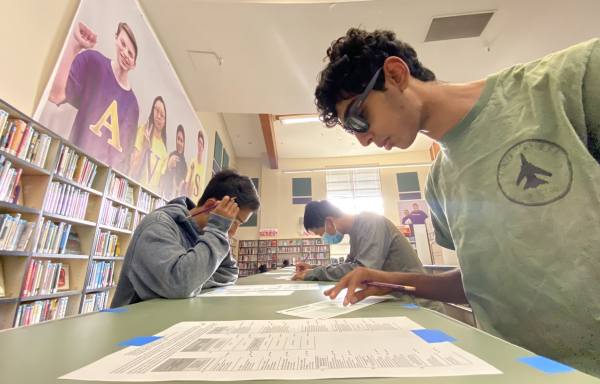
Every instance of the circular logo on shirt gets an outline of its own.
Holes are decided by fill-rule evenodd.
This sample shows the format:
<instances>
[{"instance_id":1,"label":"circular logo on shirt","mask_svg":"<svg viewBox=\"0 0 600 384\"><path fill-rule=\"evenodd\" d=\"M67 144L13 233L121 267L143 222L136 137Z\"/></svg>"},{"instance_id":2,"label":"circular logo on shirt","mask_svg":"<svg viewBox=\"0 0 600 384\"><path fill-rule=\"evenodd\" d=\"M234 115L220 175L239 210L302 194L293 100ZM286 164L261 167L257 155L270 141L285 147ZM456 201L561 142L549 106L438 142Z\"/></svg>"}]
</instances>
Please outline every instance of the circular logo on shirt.
<instances>
[{"instance_id":1,"label":"circular logo on shirt","mask_svg":"<svg viewBox=\"0 0 600 384\"><path fill-rule=\"evenodd\" d=\"M497 173L497 183L505 197L515 203L527 206L539 206L548 204L558 200L565 196L570 190L573 176L572 166L567 153L562 147L549 141L538 139L528 139L515 144L504 154L499 163Z\"/></svg>"}]
</instances>

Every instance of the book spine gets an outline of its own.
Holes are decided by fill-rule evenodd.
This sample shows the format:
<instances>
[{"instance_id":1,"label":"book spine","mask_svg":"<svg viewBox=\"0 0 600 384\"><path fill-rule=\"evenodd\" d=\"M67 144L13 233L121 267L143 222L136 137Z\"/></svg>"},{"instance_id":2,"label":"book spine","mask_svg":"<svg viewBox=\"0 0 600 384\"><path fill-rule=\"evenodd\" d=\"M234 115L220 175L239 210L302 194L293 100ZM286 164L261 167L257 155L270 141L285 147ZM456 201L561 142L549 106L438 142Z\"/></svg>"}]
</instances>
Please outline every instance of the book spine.
<instances>
[{"instance_id":1,"label":"book spine","mask_svg":"<svg viewBox=\"0 0 600 384\"><path fill-rule=\"evenodd\" d=\"M29 289L28 289L31 278L31 275L34 268L35 261L31 260L29 264L29 266L27 270L26 278L21 297L25 297L29 296Z\"/></svg>"},{"instance_id":2,"label":"book spine","mask_svg":"<svg viewBox=\"0 0 600 384\"><path fill-rule=\"evenodd\" d=\"M60 277L60 271L62 267L62 263L58 263L57 265L56 263L56 269L53 278L51 288L51 293L57 293L58 281Z\"/></svg>"},{"instance_id":3,"label":"book spine","mask_svg":"<svg viewBox=\"0 0 600 384\"><path fill-rule=\"evenodd\" d=\"M12 201L18 199L18 195L16 194L16 190L22 174L23 169L19 169L16 176L13 187L10 189L9 198L10 200L8 201Z\"/></svg>"},{"instance_id":4,"label":"book spine","mask_svg":"<svg viewBox=\"0 0 600 384\"><path fill-rule=\"evenodd\" d=\"M71 228L71 224L68 224L65 231L63 235L63 238L61 242L60 249L60 254L64 254L66 250L66 246L70 232Z\"/></svg>"},{"instance_id":5,"label":"book spine","mask_svg":"<svg viewBox=\"0 0 600 384\"><path fill-rule=\"evenodd\" d=\"M25 249L27 245L29 239L35 227L35 222L26 222L24 230L19 239L16 247L16 251L23 252Z\"/></svg>"},{"instance_id":6,"label":"book spine","mask_svg":"<svg viewBox=\"0 0 600 384\"><path fill-rule=\"evenodd\" d=\"M21 121L20 120L18 124L18 128L16 131L9 148L9 152L11 155L16 156L17 149L21 142L25 133L26 127L26 126L25 122Z\"/></svg>"},{"instance_id":7,"label":"book spine","mask_svg":"<svg viewBox=\"0 0 600 384\"><path fill-rule=\"evenodd\" d=\"M67 150L68 152L68 147L65 146L61 144L60 151L59 160L55 165L53 172L59 175L60 175L60 171L63 164L65 160L66 154Z\"/></svg>"}]
</instances>

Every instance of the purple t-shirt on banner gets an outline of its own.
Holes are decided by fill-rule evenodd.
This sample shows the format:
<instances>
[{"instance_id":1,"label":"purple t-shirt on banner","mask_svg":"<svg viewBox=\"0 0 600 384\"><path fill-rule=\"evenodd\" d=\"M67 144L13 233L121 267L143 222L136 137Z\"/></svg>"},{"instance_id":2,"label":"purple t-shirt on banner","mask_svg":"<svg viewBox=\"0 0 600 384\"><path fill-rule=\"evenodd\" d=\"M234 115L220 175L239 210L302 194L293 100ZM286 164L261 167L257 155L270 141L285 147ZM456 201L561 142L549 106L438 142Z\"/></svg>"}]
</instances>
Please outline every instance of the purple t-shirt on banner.
<instances>
[{"instance_id":1,"label":"purple t-shirt on banner","mask_svg":"<svg viewBox=\"0 0 600 384\"><path fill-rule=\"evenodd\" d=\"M139 108L134 91L122 89L116 79L111 66L111 60L94 50L86 50L76 56L71 66L66 88L66 97L64 102L68 103L78 109L68 141L78 146L96 158L123 172L129 172L130 156L133 150L139 114Z\"/></svg>"},{"instance_id":2,"label":"purple t-shirt on banner","mask_svg":"<svg viewBox=\"0 0 600 384\"><path fill-rule=\"evenodd\" d=\"M410 218L412 222L412 224L425 224L425 220L429 217L426 213L420 210L413 210L410 214Z\"/></svg>"}]
</instances>

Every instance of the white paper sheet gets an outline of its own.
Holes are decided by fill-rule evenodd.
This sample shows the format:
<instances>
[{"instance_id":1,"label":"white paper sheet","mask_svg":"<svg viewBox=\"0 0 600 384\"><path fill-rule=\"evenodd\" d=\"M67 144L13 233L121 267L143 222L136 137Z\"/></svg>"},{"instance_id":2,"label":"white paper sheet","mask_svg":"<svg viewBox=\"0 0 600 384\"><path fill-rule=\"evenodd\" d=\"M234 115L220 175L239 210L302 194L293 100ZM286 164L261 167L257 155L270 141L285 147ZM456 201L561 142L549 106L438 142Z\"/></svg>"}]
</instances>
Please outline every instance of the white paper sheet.
<instances>
[{"instance_id":1,"label":"white paper sheet","mask_svg":"<svg viewBox=\"0 0 600 384\"><path fill-rule=\"evenodd\" d=\"M287 380L340 378L464 376L498 374L502 373L485 362L448 342L429 344L410 331L423 328L405 317L396 318L256 321L190 322L179 323L156 335L163 337L142 347L127 347L65 376L60 379L133 382L148 381L210 381Z\"/></svg>"},{"instance_id":2,"label":"white paper sheet","mask_svg":"<svg viewBox=\"0 0 600 384\"><path fill-rule=\"evenodd\" d=\"M302 290L318 290L319 288L318 284L275 284L271 285L233 285L225 287L228 290L252 291L263 290L287 290L291 291Z\"/></svg>"},{"instance_id":3,"label":"white paper sheet","mask_svg":"<svg viewBox=\"0 0 600 384\"><path fill-rule=\"evenodd\" d=\"M263 273L266 275L288 275L293 273L293 271L286 271L284 272L269 272Z\"/></svg>"},{"instance_id":4,"label":"white paper sheet","mask_svg":"<svg viewBox=\"0 0 600 384\"><path fill-rule=\"evenodd\" d=\"M369 297L356 304L345 307L343 305L343 296L340 295L342 299L331 300L327 300L285 310L277 311L277 313L287 315L311 319L327 319L361 309L366 307L389 299L391 297Z\"/></svg>"},{"instance_id":5,"label":"white paper sheet","mask_svg":"<svg viewBox=\"0 0 600 384\"><path fill-rule=\"evenodd\" d=\"M293 276L292 274L292 276L288 276L276 277L276 279L282 280L286 280L291 281Z\"/></svg>"},{"instance_id":6,"label":"white paper sheet","mask_svg":"<svg viewBox=\"0 0 600 384\"><path fill-rule=\"evenodd\" d=\"M291 295L295 291L267 290L245 291L237 290L233 290L221 289L210 292L201 294L196 297L245 297L268 296L287 296Z\"/></svg>"}]
</instances>

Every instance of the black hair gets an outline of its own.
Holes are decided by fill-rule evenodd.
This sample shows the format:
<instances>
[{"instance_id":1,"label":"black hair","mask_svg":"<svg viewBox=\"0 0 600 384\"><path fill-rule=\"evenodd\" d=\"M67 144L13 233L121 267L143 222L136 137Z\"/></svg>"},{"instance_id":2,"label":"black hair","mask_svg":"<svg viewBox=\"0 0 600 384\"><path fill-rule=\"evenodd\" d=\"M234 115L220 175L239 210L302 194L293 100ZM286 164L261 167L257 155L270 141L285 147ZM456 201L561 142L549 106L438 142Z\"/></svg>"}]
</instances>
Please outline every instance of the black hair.
<instances>
[{"instance_id":1,"label":"black hair","mask_svg":"<svg viewBox=\"0 0 600 384\"><path fill-rule=\"evenodd\" d=\"M282 266L284 267L288 267L289 265L289 260L285 259L284 261L283 259Z\"/></svg>"},{"instance_id":2,"label":"black hair","mask_svg":"<svg viewBox=\"0 0 600 384\"><path fill-rule=\"evenodd\" d=\"M267 272L268 269L267 268L266 264L261 264L259 268L258 269L259 273L263 273Z\"/></svg>"},{"instance_id":3,"label":"black hair","mask_svg":"<svg viewBox=\"0 0 600 384\"><path fill-rule=\"evenodd\" d=\"M315 93L315 102L321 119L329 129L340 123L335 106L341 101L362 93L371 79L382 66L388 57L399 57L405 62L409 69L411 76L425 82L436 80L434 73L421 64L414 49L408 44L396 38L396 34L389 30L376 30L372 32L357 28L350 28L345 36L335 40L327 50L327 56L324 61L329 61L317 77L318 83ZM382 70L373 89L377 91L384 91L385 76Z\"/></svg>"},{"instance_id":4,"label":"black hair","mask_svg":"<svg viewBox=\"0 0 600 384\"><path fill-rule=\"evenodd\" d=\"M157 101L159 101L163 104L165 112L165 117L164 124L163 128L161 132L161 138L165 146L166 149L167 145L167 137L166 133L167 127L167 110L166 105L162 97L161 96L157 96L154 100L152 104L151 110L149 118L149 122L153 125L155 125L154 118L154 108L156 104ZM152 135L150 137L150 142L151 144L154 137L154 133L152 131Z\"/></svg>"},{"instance_id":5,"label":"black hair","mask_svg":"<svg viewBox=\"0 0 600 384\"><path fill-rule=\"evenodd\" d=\"M247 176L239 174L236 170L228 168L216 173L208 183L201 197L198 202L198 206L204 205L208 199L213 198L221 201L226 195L231 198L236 197L236 202L240 208L248 208L254 212L258 211L261 205L258 193L251 179Z\"/></svg>"},{"instance_id":6,"label":"black hair","mask_svg":"<svg viewBox=\"0 0 600 384\"><path fill-rule=\"evenodd\" d=\"M343 211L328 200L323 200L321 201L314 201L307 204L305 208L304 217L304 226L307 231L314 229L321 228L325 226L326 217L331 217L338 218L343 216Z\"/></svg>"},{"instance_id":7,"label":"black hair","mask_svg":"<svg viewBox=\"0 0 600 384\"><path fill-rule=\"evenodd\" d=\"M416 205L418 207L420 206L416 203L413 203L413 207Z\"/></svg>"},{"instance_id":8,"label":"black hair","mask_svg":"<svg viewBox=\"0 0 600 384\"><path fill-rule=\"evenodd\" d=\"M185 151L185 132L183 127L180 123L180 126L179 124L176 131L176 135L177 137L177 133L181 132L183 137L184 144L183 149L183 153L182 151L181 155L184 155Z\"/></svg>"}]
</instances>

